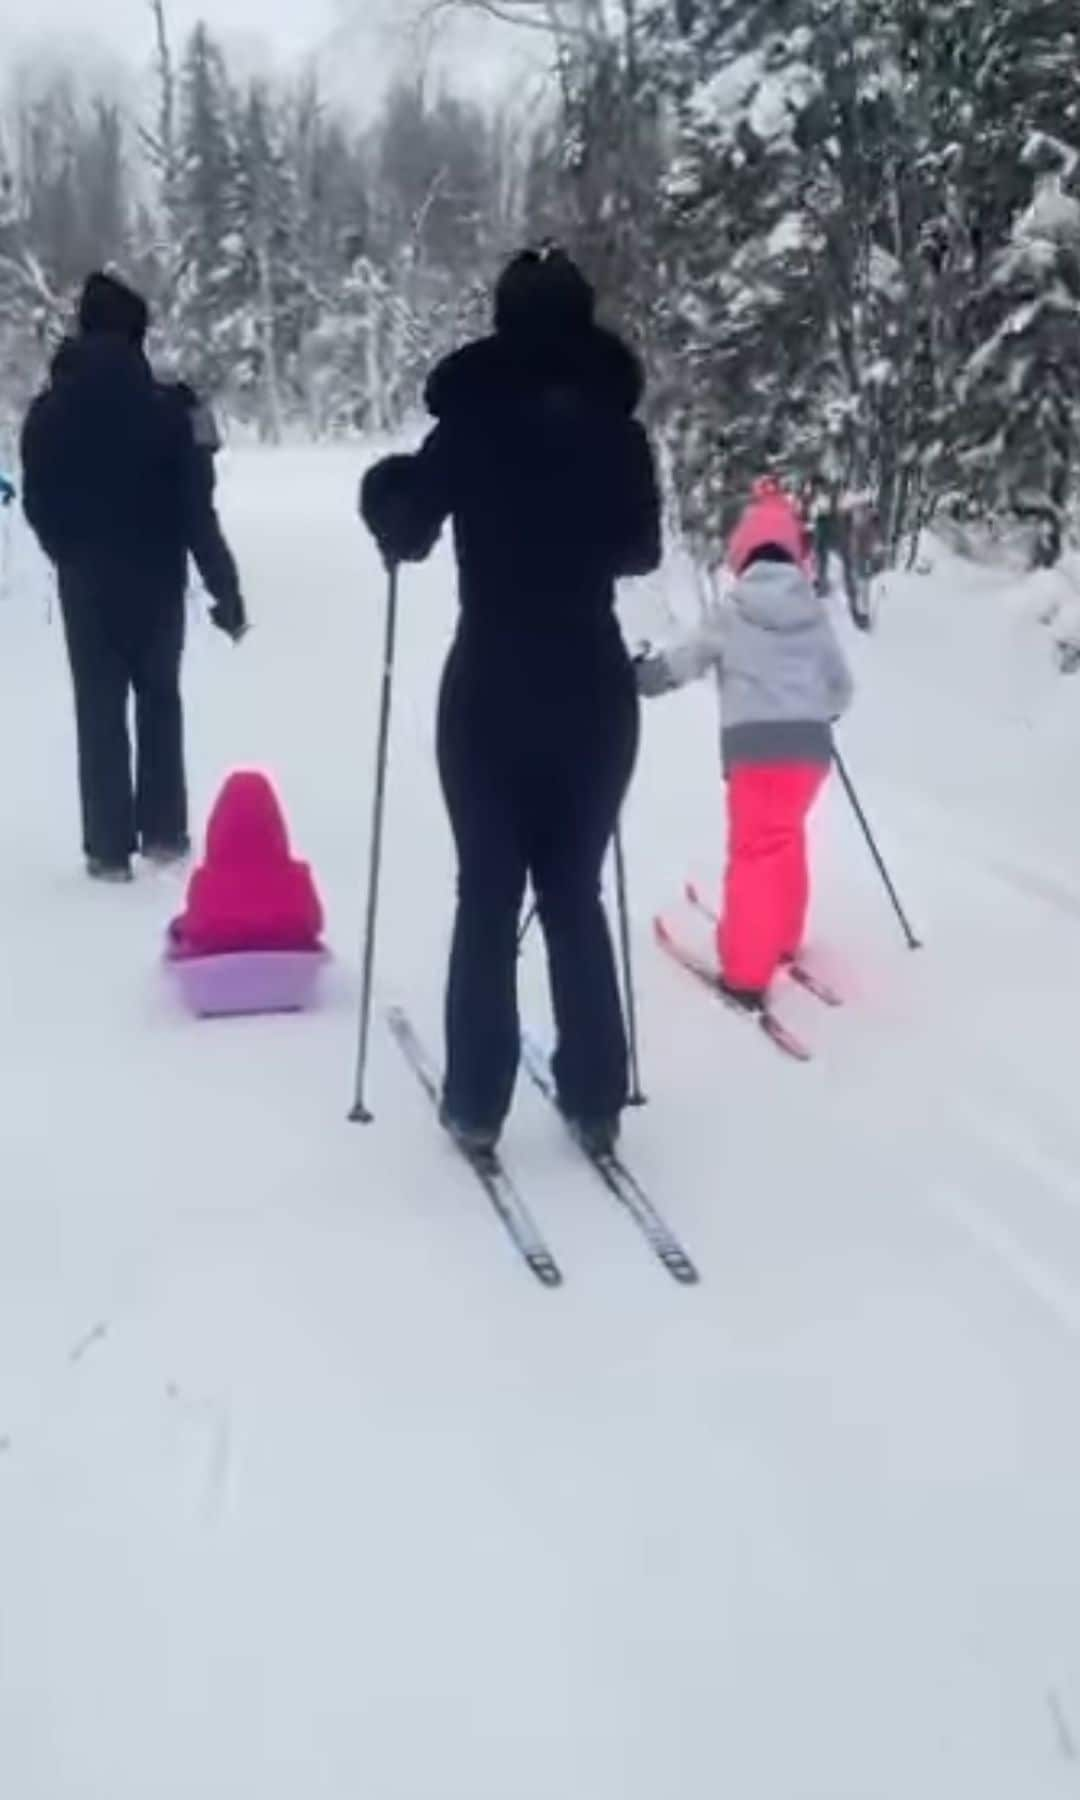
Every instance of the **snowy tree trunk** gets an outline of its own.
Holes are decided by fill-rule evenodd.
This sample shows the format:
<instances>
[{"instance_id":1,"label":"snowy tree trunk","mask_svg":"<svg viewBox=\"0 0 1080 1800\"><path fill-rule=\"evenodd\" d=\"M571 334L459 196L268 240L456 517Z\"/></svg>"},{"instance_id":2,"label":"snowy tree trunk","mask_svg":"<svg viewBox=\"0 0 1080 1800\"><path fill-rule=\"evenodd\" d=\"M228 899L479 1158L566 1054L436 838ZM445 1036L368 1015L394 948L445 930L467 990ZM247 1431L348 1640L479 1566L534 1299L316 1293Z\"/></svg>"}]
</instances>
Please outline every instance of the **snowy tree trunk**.
<instances>
[{"instance_id":1,"label":"snowy tree trunk","mask_svg":"<svg viewBox=\"0 0 1080 1800\"><path fill-rule=\"evenodd\" d=\"M262 362L263 407L262 434L266 440L276 445L281 443L283 436L283 416L276 341L276 322L271 257L264 237L257 250L259 294L260 334Z\"/></svg>"},{"instance_id":2,"label":"snowy tree trunk","mask_svg":"<svg viewBox=\"0 0 1080 1800\"><path fill-rule=\"evenodd\" d=\"M370 422L380 434L387 428L388 419L379 352L381 336L377 297L373 296L364 325L365 411Z\"/></svg>"}]
</instances>

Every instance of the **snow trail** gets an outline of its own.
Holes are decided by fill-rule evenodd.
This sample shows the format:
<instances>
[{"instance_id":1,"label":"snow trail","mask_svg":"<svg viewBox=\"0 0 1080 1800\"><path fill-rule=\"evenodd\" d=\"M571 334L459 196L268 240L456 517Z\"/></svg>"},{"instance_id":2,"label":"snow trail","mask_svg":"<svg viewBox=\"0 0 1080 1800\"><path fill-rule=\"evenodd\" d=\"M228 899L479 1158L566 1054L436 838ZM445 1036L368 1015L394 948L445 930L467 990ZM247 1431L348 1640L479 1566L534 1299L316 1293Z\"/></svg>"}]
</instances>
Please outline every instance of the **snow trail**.
<instances>
[{"instance_id":1,"label":"snow trail","mask_svg":"<svg viewBox=\"0 0 1080 1800\"><path fill-rule=\"evenodd\" d=\"M320 874L339 963L325 1011L310 1019L200 1026L179 1017L156 963L181 880L159 875L122 894L88 889L78 869L72 738L60 635L24 541L0 616L0 929L5 940L0 1155L0 1790L26 1800L296 1800L508 1800L710 1800L729 1790L744 1800L1064 1800L1075 1793L1080 1690L1080 1438L1073 1427L1080 1360L1080 1151L1071 996L1080 981L1080 854L1068 798L1080 737L1076 703L1019 591L943 559L932 580L894 582L877 638L854 646L863 688L845 748L927 949L907 954L838 790L821 809L815 934L825 967L851 997L842 1015L785 990L784 1012L816 1045L813 1067L785 1066L653 953L648 928L691 870L716 878L721 859L715 704L708 685L651 709L627 828L649 1109L628 1121L626 1156L702 1271L701 1288L681 1289L660 1271L523 1081L507 1155L568 1280L557 1294L528 1280L382 1027L373 1044L371 1130L347 1126L384 577L354 517L359 452L240 453L227 462L222 506L244 570L255 629L239 651L194 621L187 681L195 821L232 765L265 764L280 782L298 849ZM454 616L449 560L403 579L399 688L392 747L380 986L436 1038L451 900L451 857L432 756L435 685ZM633 635L661 636L671 580L626 596ZM533 942L522 970L530 1028L547 1033L541 957Z\"/></svg>"}]
</instances>

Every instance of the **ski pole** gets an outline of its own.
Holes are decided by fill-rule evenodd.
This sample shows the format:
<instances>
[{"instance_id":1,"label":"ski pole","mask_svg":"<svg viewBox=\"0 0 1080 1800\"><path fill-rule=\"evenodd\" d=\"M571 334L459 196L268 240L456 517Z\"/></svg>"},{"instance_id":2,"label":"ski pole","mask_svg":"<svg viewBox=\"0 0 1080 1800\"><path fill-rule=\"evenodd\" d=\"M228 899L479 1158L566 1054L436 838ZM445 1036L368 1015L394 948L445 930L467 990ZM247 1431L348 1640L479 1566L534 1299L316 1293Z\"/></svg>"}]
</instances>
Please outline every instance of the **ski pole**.
<instances>
[{"instance_id":1,"label":"ski pole","mask_svg":"<svg viewBox=\"0 0 1080 1800\"><path fill-rule=\"evenodd\" d=\"M903 932L908 948L913 951L923 948L922 943L915 934L904 909L840 751L836 749L834 753L835 764L845 790Z\"/></svg>"},{"instance_id":2,"label":"ski pole","mask_svg":"<svg viewBox=\"0 0 1080 1800\"><path fill-rule=\"evenodd\" d=\"M380 710L378 729L363 961L355 1099L349 1118L352 1123L370 1124L374 1118L367 1104L367 1079L384 823L389 740L398 614L398 564L392 563L389 570Z\"/></svg>"},{"instance_id":3,"label":"ski pole","mask_svg":"<svg viewBox=\"0 0 1080 1800\"><path fill-rule=\"evenodd\" d=\"M647 1100L642 1088L635 984L633 970L626 862L621 823L616 828L614 844L624 994L626 1003L631 1086L628 1102L633 1107L645 1106Z\"/></svg>"}]
</instances>

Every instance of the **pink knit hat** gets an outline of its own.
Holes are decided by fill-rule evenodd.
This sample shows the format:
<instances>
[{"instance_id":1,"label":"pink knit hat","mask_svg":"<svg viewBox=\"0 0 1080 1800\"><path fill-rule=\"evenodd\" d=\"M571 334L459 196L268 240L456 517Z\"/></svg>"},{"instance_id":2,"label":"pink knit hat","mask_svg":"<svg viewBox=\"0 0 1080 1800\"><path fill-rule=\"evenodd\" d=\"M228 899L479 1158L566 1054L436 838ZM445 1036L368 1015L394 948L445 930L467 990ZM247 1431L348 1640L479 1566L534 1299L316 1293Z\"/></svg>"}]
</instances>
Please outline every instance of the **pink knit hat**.
<instances>
[{"instance_id":1,"label":"pink knit hat","mask_svg":"<svg viewBox=\"0 0 1080 1800\"><path fill-rule=\"evenodd\" d=\"M774 546L786 552L798 566L808 569L811 558L811 545L807 528L795 502L773 478L764 478L754 485L751 501L731 537L727 558L736 576L741 575L755 552L767 546Z\"/></svg>"}]
</instances>

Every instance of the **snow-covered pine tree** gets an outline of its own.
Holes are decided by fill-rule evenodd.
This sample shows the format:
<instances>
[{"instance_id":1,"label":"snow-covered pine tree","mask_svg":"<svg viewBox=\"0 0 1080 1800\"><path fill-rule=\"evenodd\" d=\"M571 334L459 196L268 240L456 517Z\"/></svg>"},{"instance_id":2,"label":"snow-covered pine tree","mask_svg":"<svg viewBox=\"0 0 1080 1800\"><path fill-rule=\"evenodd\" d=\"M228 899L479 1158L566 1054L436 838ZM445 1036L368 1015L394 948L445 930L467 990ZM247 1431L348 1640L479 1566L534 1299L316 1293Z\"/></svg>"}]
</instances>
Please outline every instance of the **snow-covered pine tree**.
<instances>
[{"instance_id":1,"label":"snow-covered pine tree","mask_svg":"<svg viewBox=\"0 0 1080 1800\"><path fill-rule=\"evenodd\" d=\"M89 267L126 260L130 209L122 119L117 105L100 98L88 103L80 97L72 80L59 74L26 97L19 107L14 138L18 145L18 165L15 174L25 244L30 246L53 291L70 297Z\"/></svg>"},{"instance_id":2,"label":"snow-covered pine tree","mask_svg":"<svg viewBox=\"0 0 1080 1800\"><path fill-rule=\"evenodd\" d=\"M45 279L26 240L25 223L13 172L0 141L0 372L0 453L10 457L17 419L30 388L36 323L42 316L42 298L37 285Z\"/></svg>"},{"instance_id":3,"label":"snow-covered pine tree","mask_svg":"<svg viewBox=\"0 0 1080 1800\"><path fill-rule=\"evenodd\" d=\"M1034 561L1050 567L1060 559L1069 507L1080 475L1080 196L1073 186L1080 164L1078 152L1041 134L1033 135L1020 160L1034 178L1034 198L1016 222L1008 245L993 259L974 312L980 343L966 365L957 399L959 419L955 451L964 502L982 518L1029 521L1035 528Z\"/></svg>"},{"instance_id":4,"label":"snow-covered pine tree","mask_svg":"<svg viewBox=\"0 0 1080 1800\"><path fill-rule=\"evenodd\" d=\"M177 273L172 332L174 352L186 377L208 396L220 395L234 371L240 347L244 244L236 219L237 154L234 103L223 54L205 26L198 25L187 43L181 69L175 211L179 240L176 253Z\"/></svg>"},{"instance_id":5,"label":"snow-covered pine tree","mask_svg":"<svg viewBox=\"0 0 1080 1800\"><path fill-rule=\"evenodd\" d=\"M177 286L180 274L183 227L181 200L181 159L178 79L165 0L149 0L155 36L155 105L151 121L140 124L138 139L154 181L152 197L143 194L137 206L133 235L135 247L133 274L142 289L154 296L160 329L168 339L173 329Z\"/></svg>"},{"instance_id":6,"label":"snow-covered pine tree","mask_svg":"<svg viewBox=\"0 0 1080 1800\"><path fill-rule=\"evenodd\" d=\"M873 517L874 562L895 554L918 501L919 446L927 434L919 403L925 391L927 264L922 236L926 210L920 183L923 26L908 0L787 0L782 4L722 4L683 9L681 41L669 61L678 124L677 153L667 185L663 335L676 357L669 407L679 487L691 531L701 546L716 550L754 475L770 467L797 485L809 480L831 494L838 536L844 535L852 508ZM860 553L849 589L853 606L862 611L869 559Z\"/></svg>"},{"instance_id":7,"label":"snow-covered pine tree","mask_svg":"<svg viewBox=\"0 0 1080 1800\"><path fill-rule=\"evenodd\" d=\"M957 380L967 352L966 319L973 278L974 260L960 154L975 129L973 99L977 46L976 26L985 0L883 0L898 74L897 101L882 190L885 233L902 271L901 310L893 319L901 347L897 389L899 461L893 506L888 505L888 471L883 471L882 525L891 557L899 556L906 536L913 547L941 494Z\"/></svg>"},{"instance_id":8,"label":"snow-covered pine tree","mask_svg":"<svg viewBox=\"0 0 1080 1800\"><path fill-rule=\"evenodd\" d=\"M792 0L782 7L722 0L698 16L676 69L677 144L664 195L665 298L660 311L671 374L666 410L683 525L699 554L716 556L753 478L773 467L798 480L816 471L826 410L821 363L830 324L824 275L826 204L817 138L824 84L815 62L810 0Z\"/></svg>"},{"instance_id":9,"label":"snow-covered pine tree","mask_svg":"<svg viewBox=\"0 0 1080 1800\"><path fill-rule=\"evenodd\" d=\"M501 207L505 191L499 158L502 147L493 122L482 110L443 93L430 108L427 125L434 161L443 173L438 195L417 240L417 251L427 270L416 347L422 362L416 373L415 398L419 400L432 362L490 327L491 283L507 245L514 243L514 226Z\"/></svg>"},{"instance_id":10,"label":"snow-covered pine tree","mask_svg":"<svg viewBox=\"0 0 1080 1800\"><path fill-rule=\"evenodd\" d=\"M253 412L265 441L279 442L297 394L298 365L305 324L305 280L301 265L297 168L289 109L275 100L263 82L253 82L239 106L235 124L235 172L230 201L233 237L240 257L237 286L238 326L243 355L233 390L242 411Z\"/></svg>"},{"instance_id":11,"label":"snow-covered pine tree","mask_svg":"<svg viewBox=\"0 0 1080 1800\"><path fill-rule=\"evenodd\" d=\"M566 32L560 50L562 116L559 122L562 184L573 225L568 241L596 283L602 309L633 335L640 337L658 302L660 274L656 256L663 160L661 148L662 101L674 31L668 11L638 0L611 0L610 5L597 7L576 33Z\"/></svg>"},{"instance_id":12,"label":"snow-covered pine tree","mask_svg":"<svg viewBox=\"0 0 1080 1800\"><path fill-rule=\"evenodd\" d=\"M962 176L977 258L983 271L996 256L1031 192L1023 155L1034 134L1044 134L1080 147L1080 11L1072 0L982 0L972 13L972 108L974 129L962 147Z\"/></svg>"},{"instance_id":13,"label":"snow-covered pine tree","mask_svg":"<svg viewBox=\"0 0 1080 1800\"><path fill-rule=\"evenodd\" d=\"M326 430L344 433L357 430L381 433L400 425L403 414L401 378L403 366L413 366L409 349L412 315L403 291L395 287L387 271L357 243L350 266L340 284L334 308L324 314L316 340L320 351L321 403Z\"/></svg>"},{"instance_id":14,"label":"snow-covered pine tree","mask_svg":"<svg viewBox=\"0 0 1080 1800\"><path fill-rule=\"evenodd\" d=\"M342 372L350 358L345 346L351 299L348 283L357 260L363 256L370 239L370 206L365 162L342 123L328 112L314 83L305 79L293 99L291 137L296 193L296 257L301 286L298 352L294 379L303 420L314 437L349 428L353 396Z\"/></svg>"},{"instance_id":15,"label":"snow-covered pine tree","mask_svg":"<svg viewBox=\"0 0 1080 1800\"><path fill-rule=\"evenodd\" d=\"M58 74L21 97L13 109L11 141L18 151L10 156L0 140L0 377L8 412L18 412L41 377L51 347L69 325L75 292L90 267L128 264L131 246L131 197L122 116L116 104L103 98L83 100L70 80Z\"/></svg>"},{"instance_id":16,"label":"snow-covered pine tree","mask_svg":"<svg viewBox=\"0 0 1080 1800\"><path fill-rule=\"evenodd\" d=\"M473 301L489 284L502 244L498 198L503 188L495 154L497 142L482 111L442 94L430 103L421 83L399 85L388 97L371 142L372 175L371 258L384 283L386 297L380 331L389 378L381 387L382 400L398 418L419 406L427 374L438 357L486 322L487 300L479 314Z\"/></svg>"},{"instance_id":17,"label":"snow-covered pine tree","mask_svg":"<svg viewBox=\"0 0 1080 1800\"><path fill-rule=\"evenodd\" d=\"M986 316L998 312L1001 302L987 299L1015 222L1031 196L1031 172L1024 164L1024 148L1042 134L1080 144L1080 21L1073 6L1052 0L897 0L907 48L906 78L914 144L908 179L920 210L923 253L917 419L921 429L921 468L927 512L941 502L963 510L971 496L955 454L978 440L981 422L967 417L971 359L987 342Z\"/></svg>"}]
</instances>

